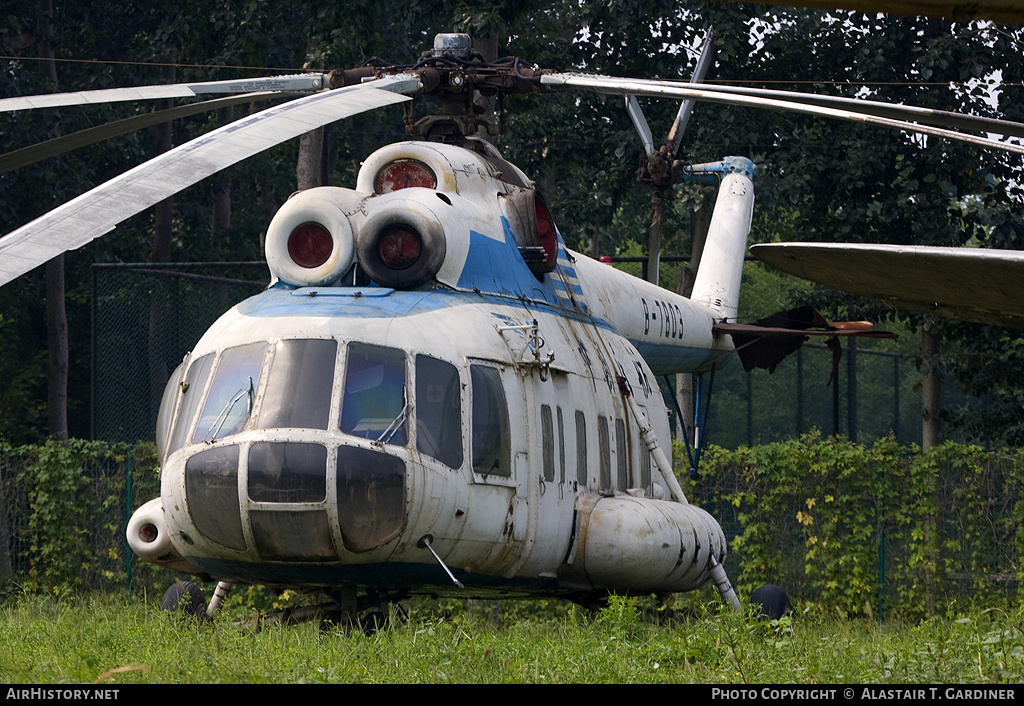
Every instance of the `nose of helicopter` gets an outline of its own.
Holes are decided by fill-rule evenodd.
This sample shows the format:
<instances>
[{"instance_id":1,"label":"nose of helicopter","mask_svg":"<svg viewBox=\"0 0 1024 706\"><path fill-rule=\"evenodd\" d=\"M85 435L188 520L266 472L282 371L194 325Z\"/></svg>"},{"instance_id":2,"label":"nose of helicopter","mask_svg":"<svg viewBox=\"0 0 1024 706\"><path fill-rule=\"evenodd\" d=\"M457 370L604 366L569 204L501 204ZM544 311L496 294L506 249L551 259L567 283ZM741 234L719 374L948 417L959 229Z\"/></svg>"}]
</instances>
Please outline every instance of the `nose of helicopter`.
<instances>
[{"instance_id":1,"label":"nose of helicopter","mask_svg":"<svg viewBox=\"0 0 1024 706\"><path fill-rule=\"evenodd\" d=\"M202 567L206 559L296 563L316 563L350 561L354 555L368 553L400 535L406 524L406 464L403 459L383 451L344 443L288 441L240 441L197 451L179 465L180 475L180 495L170 488L169 530L185 545L185 554ZM169 468L169 476L178 475Z\"/></svg>"}]
</instances>

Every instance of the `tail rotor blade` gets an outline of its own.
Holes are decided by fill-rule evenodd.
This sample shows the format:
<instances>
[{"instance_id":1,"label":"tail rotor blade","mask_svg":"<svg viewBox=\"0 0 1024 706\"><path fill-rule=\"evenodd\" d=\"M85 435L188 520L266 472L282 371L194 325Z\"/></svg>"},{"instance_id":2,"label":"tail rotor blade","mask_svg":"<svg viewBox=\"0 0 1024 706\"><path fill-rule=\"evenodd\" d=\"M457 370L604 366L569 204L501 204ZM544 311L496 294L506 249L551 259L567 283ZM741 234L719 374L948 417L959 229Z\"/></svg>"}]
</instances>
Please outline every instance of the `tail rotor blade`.
<instances>
[{"instance_id":1,"label":"tail rotor blade","mask_svg":"<svg viewBox=\"0 0 1024 706\"><path fill-rule=\"evenodd\" d=\"M656 154L652 133L648 123L635 96L631 95L626 95L625 100L627 110L640 136L643 143L645 152L649 159L653 159Z\"/></svg>"}]
</instances>

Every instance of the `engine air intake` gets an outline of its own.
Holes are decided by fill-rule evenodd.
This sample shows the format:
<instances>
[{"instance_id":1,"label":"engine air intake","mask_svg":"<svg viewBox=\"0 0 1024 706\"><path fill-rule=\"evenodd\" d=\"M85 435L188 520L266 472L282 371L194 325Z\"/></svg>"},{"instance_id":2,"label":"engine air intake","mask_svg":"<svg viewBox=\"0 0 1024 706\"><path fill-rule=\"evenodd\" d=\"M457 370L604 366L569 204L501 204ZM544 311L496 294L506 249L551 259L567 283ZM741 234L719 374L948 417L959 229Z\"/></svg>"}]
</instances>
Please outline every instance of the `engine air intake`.
<instances>
[{"instance_id":1,"label":"engine air intake","mask_svg":"<svg viewBox=\"0 0 1024 706\"><path fill-rule=\"evenodd\" d=\"M330 231L320 223L312 222L305 222L295 227L289 235L287 244L288 254L295 263L301 267L310 268L316 268L324 264L330 256L334 248L333 241Z\"/></svg>"},{"instance_id":2,"label":"engine air intake","mask_svg":"<svg viewBox=\"0 0 1024 706\"><path fill-rule=\"evenodd\" d=\"M362 224L357 237L356 254L360 266L374 282L382 286L397 289L411 289L426 283L435 277L444 261L446 250L444 231L438 218L419 201L396 194L384 197L388 202L372 212Z\"/></svg>"},{"instance_id":3,"label":"engine air intake","mask_svg":"<svg viewBox=\"0 0 1024 706\"><path fill-rule=\"evenodd\" d=\"M394 224L384 229L378 237L377 242L378 257L384 265L397 270L403 270L414 265L422 254L422 240L418 232L408 226L401 224Z\"/></svg>"},{"instance_id":4,"label":"engine air intake","mask_svg":"<svg viewBox=\"0 0 1024 706\"><path fill-rule=\"evenodd\" d=\"M271 223L266 238L266 258L272 274L284 283L297 287L320 286L334 283L351 267L355 248L353 229L345 210L347 204L345 191L334 187L322 187L297 193L282 206Z\"/></svg>"},{"instance_id":5,"label":"engine air intake","mask_svg":"<svg viewBox=\"0 0 1024 706\"><path fill-rule=\"evenodd\" d=\"M375 193L380 194L390 193L405 188L418 187L430 189L436 189L437 181L433 171L421 161L412 159L398 159L387 164L379 171L374 182Z\"/></svg>"}]
</instances>

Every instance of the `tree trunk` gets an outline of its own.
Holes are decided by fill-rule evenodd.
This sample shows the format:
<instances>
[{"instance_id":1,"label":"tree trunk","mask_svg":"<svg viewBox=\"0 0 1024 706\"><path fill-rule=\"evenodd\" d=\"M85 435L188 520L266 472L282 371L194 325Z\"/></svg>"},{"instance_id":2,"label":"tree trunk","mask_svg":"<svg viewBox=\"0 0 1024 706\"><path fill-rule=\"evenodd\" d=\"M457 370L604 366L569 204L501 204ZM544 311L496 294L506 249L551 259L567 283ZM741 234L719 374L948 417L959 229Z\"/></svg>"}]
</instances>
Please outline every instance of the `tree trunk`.
<instances>
[{"instance_id":1,"label":"tree trunk","mask_svg":"<svg viewBox=\"0 0 1024 706\"><path fill-rule=\"evenodd\" d=\"M155 215L153 253L153 262L171 262L171 250L173 219L173 197L169 197L155 205ZM161 154L170 150L173 146L172 122L161 123L157 128L157 151ZM168 84L174 83L176 76L175 66L170 62L161 68L161 81Z\"/></svg>"},{"instance_id":2,"label":"tree trunk","mask_svg":"<svg viewBox=\"0 0 1024 706\"><path fill-rule=\"evenodd\" d=\"M67 414L67 392L69 369L68 327L66 318L65 297L64 256L60 255L46 263L46 309L48 344L48 395L47 399L48 421L48 433L51 438L66 442L69 438Z\"/></svg>"},{"instance_id":3,"label":"tree trunk","mask_svg":"<svg viewBox=\"0 0 1024 706\"><path fill-rule=\"evenodd\" d=\"M149 383L149 413L154 416L159 407L166 381L170 373L166 359L166 333L169 296L168 291L170 283L165 278L157 277L151 282L147 336L147 371ZM168 197L154 206L153 262L163 263L172 262L173 217L174 197ZM173 122L166 122L157 126L157 151L161 154L173 149ZM176 82L176 69L173 57L167 57L167 64L161 68L161 81L168 84ZM174 103L169 100L168 108Z\"/></svg>"},{"instance_id":4,"label":"tree trunk","mask_svg":"<svg viewBox=\"0 0 1024 706\"><path fill-rule=\"evenodd\" d=\"M212 218L212 233L217 234L230 229L231 221L231 190L232 180L230 170L224 170L217 175L215 197ZM217 111L218 126L226 125L232 121L234 114L233 107L229 106Z\"/></svg>"},{"instance_id":5,"label":"tree trunk","mask_svg":"<svg viewBox=\"0 0 1024 706\"><path fill-rule=\"evenodd\" d=\"M323 127L301 135L298 160L296 169L297 189L303 190L323 185L323 160L324 132Z\"/></svg>"},{"instance_id":6,"label":"tree trunk","mask_svg":"<svg viewBox=\"0 0 1024 706\"><path fill-rule=\"evenodd\" d=\"M67 392L69 367L68 338L65 297L64 256L60 255L46 263L46 310L48 345L48 385L47 400L48 434L52 438L64 441L68 440L67 411ZM57 75L52 48L53 27L52 22L53 13L52 0L37 0L37 21L40 35L39 54L44 71L53 83L54 91L57 86ZM55 128L53 138L60 131Z\"/></svg>"}]
</instances>

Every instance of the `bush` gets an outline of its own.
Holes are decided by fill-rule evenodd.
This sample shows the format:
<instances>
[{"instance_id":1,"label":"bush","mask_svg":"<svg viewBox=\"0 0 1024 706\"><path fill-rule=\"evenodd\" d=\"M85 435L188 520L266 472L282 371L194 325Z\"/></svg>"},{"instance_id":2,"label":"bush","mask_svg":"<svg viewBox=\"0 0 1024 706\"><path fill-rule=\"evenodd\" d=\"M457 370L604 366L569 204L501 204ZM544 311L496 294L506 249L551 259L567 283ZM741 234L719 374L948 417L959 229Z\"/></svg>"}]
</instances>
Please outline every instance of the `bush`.
<instances>
[{"instance_id":1,"label":"bush","mask_svg":"<svg viewBox=\"0 0 1024 706\"><path fill-rule=\"evenodd\" d=\"M1017 507L1021 500L1021 460L1014 454L986 452L978 447L948 443L921 454L918 448L901 448L890 438L866 446L812 432L798 439L731 451L714 447L706 451L699 481L688 481L687 495L719 518L731 542L727 568L738 590L750 592L763 583L781 584L806 608L825 605L846 615L900 612L908 616L930 615L953 599L967 600L1015 593L1020 571L1018 552L1024 541Z\"/></svg>"}]
</instances>

